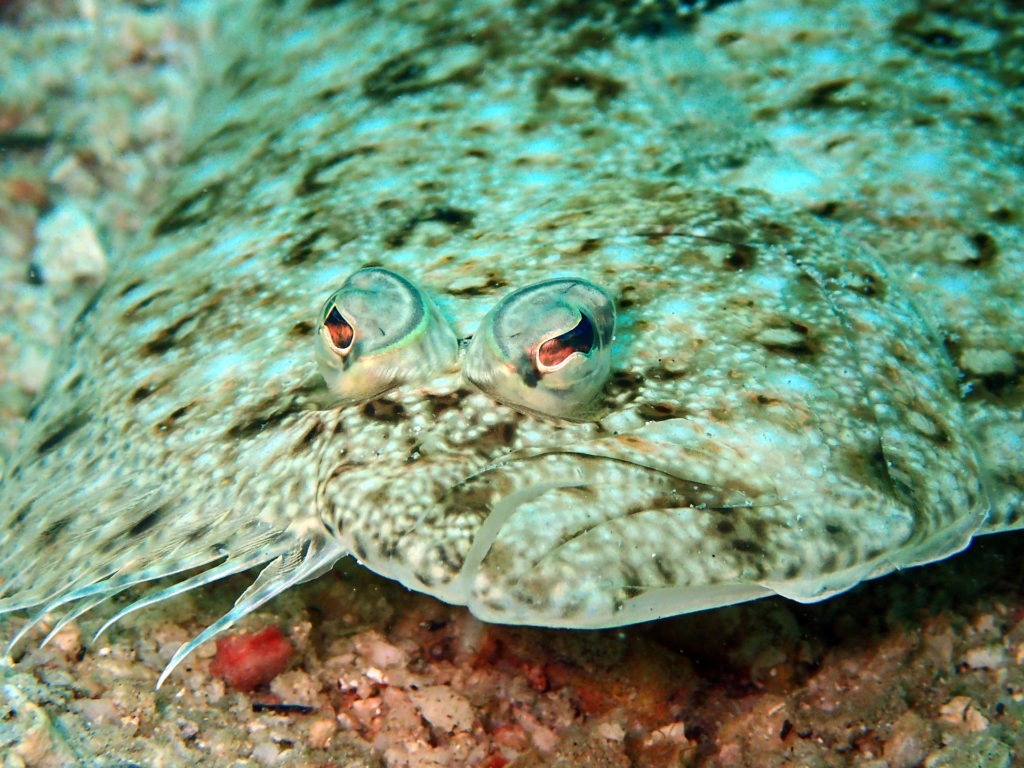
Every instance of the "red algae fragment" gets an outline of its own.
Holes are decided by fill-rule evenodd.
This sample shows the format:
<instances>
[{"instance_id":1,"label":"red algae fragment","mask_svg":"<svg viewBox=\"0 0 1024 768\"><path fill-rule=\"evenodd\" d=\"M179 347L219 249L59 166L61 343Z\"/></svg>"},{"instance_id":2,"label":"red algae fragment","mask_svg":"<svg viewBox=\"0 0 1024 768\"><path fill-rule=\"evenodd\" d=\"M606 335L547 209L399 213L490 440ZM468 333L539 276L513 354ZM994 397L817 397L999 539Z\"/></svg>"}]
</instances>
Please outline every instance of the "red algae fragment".
<instances>
[{"instance_id":1,"label":"red algae fragment","mask_svg":"<svg viewBox=\"0 0 1024 768\"><path fill-rule=\"evenodd\" d=\"M261 685L268 683L287 669L294 650L293 646L277 627L269 627L254 634L235 634L218 639L216 656L210 666L211 674L223 678L228 685L239 691L250 691Z\"/></svg>"}]
</instances>

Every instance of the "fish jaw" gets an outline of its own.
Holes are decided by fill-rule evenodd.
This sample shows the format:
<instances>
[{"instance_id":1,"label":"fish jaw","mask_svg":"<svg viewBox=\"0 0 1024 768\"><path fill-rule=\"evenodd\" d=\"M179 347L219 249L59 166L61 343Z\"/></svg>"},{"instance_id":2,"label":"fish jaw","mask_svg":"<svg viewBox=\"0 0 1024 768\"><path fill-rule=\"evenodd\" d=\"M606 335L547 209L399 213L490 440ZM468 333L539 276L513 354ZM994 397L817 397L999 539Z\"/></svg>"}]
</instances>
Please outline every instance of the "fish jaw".
<instances>
[{"instance_id":1,"label":"fish jaw","mask_svg":"<svg viewBox=\"0 0 1024 768\"><path fill-rule=\"evenodd\" d=\"M619 626L779 594L809 601L847 590L899 555L916 534L914 512L886 493L833 470L830 449L812 427L788 431L774 424L728 425L682 418L647 424L623 434L595 437L554 447L523 448L447 484L429 479L441 475L429 460L407 468L403 481L376 486L392 488L390 499L378 493L371 498L328 487L328 525L363 564L414 589L469 608L478 618L497 623L584 628ZM400 510L403 522L382 538L380 520L390 510ZM432 496L409 513L409 498L417 492ZM357 474L339 474L350 489L360 483ZM372 526L376 538L359 535Z\"/></svg>"}]
</instances>

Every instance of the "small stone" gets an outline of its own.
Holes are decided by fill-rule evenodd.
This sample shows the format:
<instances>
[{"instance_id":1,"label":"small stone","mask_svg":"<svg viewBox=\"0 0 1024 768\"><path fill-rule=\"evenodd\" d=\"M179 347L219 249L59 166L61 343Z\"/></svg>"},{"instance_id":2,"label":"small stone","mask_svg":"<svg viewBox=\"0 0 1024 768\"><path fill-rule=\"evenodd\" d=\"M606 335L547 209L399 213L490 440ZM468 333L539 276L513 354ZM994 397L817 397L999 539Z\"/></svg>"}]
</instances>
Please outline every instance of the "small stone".
<instances>
[{"instance_id":1,"label":"small stone","mask_svg":"<svg viewBox=\"0 0 1024 768\"><path fill-rule=\"evenodd\" d=\"M1000 646L990 646L983 648L971 649L965 654L964 661L973 669L997 669L1005 665L1006 657L1006 653L1004 648Z\"/></svg>"},{"instance_id":2,"label":"small stone","mask_svg":"<svg viewBox=\"0 0 1024 768\"><path fill-rule=\"evenodd\" d=\"M121 715L114 704L110 699L102 698L98 699L88 699L78 702L76 707L85 720L92 726L119 723Z\"/></svg>"},{"instance_id":3,"label":"small stone","mask_svg":"<svg viewBox=\"0 0 1024 768\"><path fill-rule=\"evenodd\" d=\"M1004 350L994 350L972 347L963 351L960 357L960 366L966 371L977 376L989 376L999 374L1011 376L1015 373L1016 367L1012 355Z\"/></svg>"},{"instance_id":4,"label":"small stone","mask_svg":"<svg viewBox=\"0 0 1024 768\"><path fill-rule=\"evenodd\" d=\"M12 748L12 752L30 768L37 765L43 765L52 752L52 744L48 727L38 723L26 731L19 742Z\"/></svg>"},{"instance_id":5,"label":"small stone","mask_svg":"<svg viewBox=\"0 0 1024 768\"><path fill-rule=\"evenodd\" d=\"M303 670L297 669L280 674L271 682L270 691L287 704L296 704L314 707L317 703L317 697L321 689L319 683Z\"/></svg>"},{"instance_id":6,"label":"small stone","mask_svg":"<svg viewBox=\"0 0 1024 768\"><path fill-rule=\"evenodd\" d=\"M51 638L50 643L56 648L67 654L72 654L77 652L81 646L81 631L75 623L70 623L64 627Z\"/></svg>"},{"instance_id":7,"label":"small stone","mask_svg":"<svg viewBox=\"0 0 1024 768\"><path fill-rule=\"evenodd\" d=\"M965 711L964 720L971 732L980 732L986 730L989 725L989 721L976 709L972 705Z\"/></svg>"},{"instance_id":8,"label":"small stone","mask_svg":"<svg viewBox=\"0 0 1024 768\"><path fill-rule=\"evenodd\" d=\"M626 733L622 725L618 723L608 722L599 724L595 729L596 736L612 742L620 742L624 741Z\"/></svg>"},{"instance_id":9,"label":"small stone","mask_svg":"<svg viewBox=\"0 0 1024 768\"><path fill-rule=\"evenodd\" d=\"M475 718L471 705L465 698L444 685L424 687L417 691L410 691L408 695L423 716L432 726L448 733L471 730Z\"/></svg>"},{"instance_id":10,"label":"small stone","mask_svg":"<svg viewBox=\"0 0 1024 768\"><path fill-rule=\"evenodd\" d=\"M337 724L334 720L328 719L321 719L313 723L310 727L309 731L308 744L310 748L317 749L325 749L329 746L332 738L337 729Z\"/></svg>"},{"instance_id":11,"label":"small stone","mask_svg":"<svg viewBox=\"0 0 1024 768\"><path fill-rule=\"evenodd\" d=\"M381 714L381 697L376 696L356 701L351 706L351 711L358 721L367 727L371 726L374 719Z\"/></svg>"},{"instance_id":12,"label":"small stone","mask_svg":"<svg viewBox=\"0 0 1024 768\"><path fill-rule=\"evenodd\" d=\"M251 756L255 761L261 765L268 766L273 766L277 764L280 758L280 751L276 745L269 741L257 745L252 751Z\"/></svg>"},{"instance_id":13,"label":"small stone","mask_svg":"<svg viewBox=\"0 0 1024 768\"><path fill-rule=\"evenodd\" d=\"M389 643L375 633L369 633L365 636L360 638L356 642L356 647L359 653L374 667L385 669L389 667L404 664L407 659L407 655L404 651Z\"/></svg>"},{"instance_id":14,"label":"small stone","mask_svg":"<svg viewBox=\"0 0 1024 768\"><path fill-rule=\"evenodd\" d=\"M940 715L940 719L953 724L960 724L964 722L964 717L967 709L971 703L971 698L966 696L958 696L953 698L941 707L939 711Z\"/></svg>"},{"instance_id":15,"label":"small stone","mask_svg":"<svg viewBox=\"0 0 1024 768\"><path fill-rule=\"evenodd\" d=\"M987 734L977 733L964 740L953 743L943 749L930 753L923 763L924 768L1008 768L1012 763L1010 746Z\"/></svg>"},{"instance_id":16,"label":"small stone","mask_svg":"<svg viewBox=\"0 0 1024 768\"><path fill-rule=\"evenodd\" d=\"M155 631L153 636L157 644L157 653L162 658L165 663L169 661L181 646L190 639L189 633L183 628L175 624L166 623L159 626Z\"/></svg>"},{"instance_id":17,"label":"small stone","mask_svg":"<svg viewBox=\"0 0 1024 768\"><path fill-rule=\"evenodd\" d=\"M892 768L911 768L920 764L928 752L931 740L930 725L914 712L907 712L894 723L893 736L885 742L883 755Z\"/></svg>"},{"instance_id":18,"label":"small stone","mask_svg":"<svg viewBox=\"0 0 1024 768\"><path fill-rule=\"evenodd\" d=\"M64 203L38 221L36 232L37 243L32 261L40 266L48 284L67 291L80 284L97 285L103 281L107 272L107 258L93 225L86 215L70 203Z\"/></svg>"}]
</instances>

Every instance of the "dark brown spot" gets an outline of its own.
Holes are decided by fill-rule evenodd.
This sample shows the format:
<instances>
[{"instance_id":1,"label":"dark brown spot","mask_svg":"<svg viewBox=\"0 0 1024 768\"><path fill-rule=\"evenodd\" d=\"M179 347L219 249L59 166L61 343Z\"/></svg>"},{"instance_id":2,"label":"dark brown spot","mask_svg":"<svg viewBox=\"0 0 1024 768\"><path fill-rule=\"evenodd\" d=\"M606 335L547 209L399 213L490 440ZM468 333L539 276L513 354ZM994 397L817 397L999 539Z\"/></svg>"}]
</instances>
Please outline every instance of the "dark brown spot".
<instances>
[{"instance_id":1,"label":"dark brown spot","mask_svg":"<svg viewBox=\"0 0 1024 768\"><path fill-rule=\"evenodd\" d=\"M32 500L20 507L13 517L13 521L15 525L21 525L25 520L35 501L36 500Z\"/></svg>"},{"instance_id":2,"label":"dark brown spot","mask_svg":"<svg viewBox=\"0 0 1024 768\"><path fill-rule=\"evenodd\" d=\"M595 102L599 107L605 107L607 103L621 94L625 88L624 82L603 73L576 68L570 69L557 69L549 71L539 78L536 89L538 103L544 106L553 106L551 91L555 89L581 89L589 91L593 94Z\"/></svg>"},{"instance_id":3,"label":"dark brown spot","mask_svg":"<svg viewBox=\"0 0 1024 768\"><path fill-rule=\"evenodd\" d=\"M716 525L716 529L718 533L726 535L733 533L735 529L735 527L731 522L722 520L724 521L719 521Z\"/></svg>"},{"instance_id":4,"label":"dark brown spot","mask_svg":"<svg viewBox=\"0 0 1024 768\"><path fill-rule=\"evenodd\" d=\"M254 413L245 419L228 429L227 434L231 439L240 440L252 438L269 428L273 428L292 415L303 412L303 408L295 401L283 403L273 400L262 404L256 408Z\"/></svg>"},{"instance_id":5,"label":"dark brown spot","mask_svg":"<svg viewBox=\"0 0 1024 768\"><path fill-rule=\"evenodd\" d=\"M319 239L327 230L324 228L320 228L305 236L292 246L282 260L282 264L289 266L299 265L307 262L314 252L314 246Z\"/></svg>"},{"instance_id":6,"label":"dark brown spot","mask_svg":"<svg viewBox=\"0 0 1024 768\"><path fill-rule=\"evenodd\" d=\"M134 391L130 398L133 403L138 403L150 396L156 391L158 384L153 382L142 385Z\"/></svg>"},{"instance_id":7,"label":"dark brown spot","mask_svg":"<svg viewBox=\"0 0 1024 768\"><path fill-rule=\"evenodd\" d=\"M89 419L88 415L79 413L72 413L66 419L66 421L40 443L37 449L37 453L40 457L52 451L58 447L73 434L83 426L88 423Z\"/></svg>"},{"instance_id":8,"label":"dark brown spot","mask_svg":"<svg viewBox=\"0 0 1024 768\"><path fill-rule=\"evenodd\" d=\"M446 289L447 294L457 296L477 296L490 294L499 289L509 285L506 281L492 274L482 283L475 284L471 286L459 289Z\"/></svg>"},{"instance_id":9,"label":"dark brown spot","mask_svg":"<svg viewBox=\"0 0 1024 768\"><path fill-rule=\"evenodd\" d=\"M190 406L184 406L176 409L168 415L168 417L155 425L154 430L158 432L165 432L171 429L175 426L175 422L188 412Z\"/></svg>"},{"instance_id":10,"label":"dark brown spot","mask_svg":"<svg viewBox=\"0 0 1024 768\"><path fill-rule=\"evenodd\" d=\"M323 422L318 420L310 427L300 440L299 445L295 447L298 449L309 445L323 432L324 426Z\"/></svg>"},{"instance_id":11,"label":"dark brown spot","mask_svg":"<svg viewBox=\"0 0 1024 768\"><path fill-rule=\"evenodd\" d=\"M448 394L442 395L428 394L427 399L431 406L432 413L435 417L450 409L459 405L462 400L470 394L468 390L460 389Z\"/></svg>"},{"instance_id":12,"label":"dark brown spot","mask_svg":"<svg viewBox=\"0 0 1024 768\"><path fill-rule=\"evenodd\" d=\"M792 238L793 234L791 229L782 223L771 221L759 221L760 236L763 241L770 245L776 245L784 242Z\"/></svg>"},{"instance_id":13,"label":"dark brown spot","mask_svg":"<svg viewBox=\"0 0 1024 768\"><path fill-rule=\"evenodd\" d=\"M139 312L152 304L158 298L168 294L172 293L171 289L163 289L157 291L150 295L144 298L124 312L122 316L126 319L131 318Z\"/></svg>"},{"instance_id":14,"label":"dark brown spot","mask_svg":"<svg viewBox=\"0 0 1024 768\"><path fill-rule=\"evenodd\" d=\"M828 201L809 208L810 212L821 218L829 219L834 218L838 215L842 208L842 203L835 201Z\"/></svg>"},{"instance_id":15,"label":"dark brown spot","mask_svg":"<svg viewBox=\"0 0 1024 768\"><path fill-rule=\"evenodd\" d=\"M744 539L735 539L732 543L733 548L740 552L751 554L764 555L765 553L763 548L758 544L756 542Z\"/></svg>"},{"instance_id":16,"label":"dark brown spot","mask_svg":"<svg viewBox=\"0 0 1024 768\"><path fill-rule=\"evenodd\" d=\"M434 221L446 224L455 228L463 229L471 226L475 217L475 212L451 207L442 207L436 209L422 220L427 221Z\"/></svg>"},{"instance_id":17,"label":"dark brown spot","mask_svg":"<svg viewBox=\"0 0 1024 768\"><path fill-rule=\"evenodd\" d=\"M71 517L67 517L56 521L47 526L41 533L39 537L40 544L44 547L50 547L56 542L62 532L69 527L72 521Z\"/></svg>"},{"instance_id":18,"label":"dark brown spot","mask_svg":"<svg viewBox=\"0 0 1024 768\"><path fill-rule=\"evenodd\" d=\"M477 448L489 455L510 447L514 444L517 432L517 425L513 422L506 422L492 426L478 438L474 442Z\"/></svg>"},{"instance_id":19,"label":"dark brown spot","mask_svg":"<svg viewBox=\"0 0 1024 768\"><path fill-rule=\"evenodd\" d=\"M185 540L188 543L194 543L203 539L213 526L209 524L206 524L189 533ZM219 553L224 544L219 543L215 543L210 549L211 551Z\"/></svg>"},{"instance_id":20,"label":"dark brown spot","mask_svg":"<svg viewBox=\"0 0 1024 768\"><path fill-rule=\"evenodd\" d=\"M756 259L756 251L753 247L745 245L736 245L730 254L725 258L724 263L727 267L736 270L741 270L750 268L754 266Z\"/></svg>"},{"instance_id":21,"label":"dark brown spot","mask_svg":"<svg viewBox=\"0 0 1024 768\"><path fill-rule=\"evenodd\" d=\"M296 195L303 196L318 192L331 186L320 179L321 174L357 156L373 154L377 151L376 147L367 145L339 153L315 163L308 167L296 189Z\"/></svg>"},{"instance_id":22,"label":"dark brown spot","mask_svg":"<svg viewBox=\"0 0 1024 768\"><path fill-rule=\"evenodd\" d=\"M622 403L632 402L639 394L640 390L643 386L644 380L642 375L629 371L618 370L613 372L604 390L604 395L607 401L607 405L612 406L617 402Z\"/></svg>"},{"instance_id":23,"label":"dark brown spot","mask_svg":"<svg viewBox=\"0 0 1024 768\"><path fill-rule=\"evenodd\" d=\"M648 421L662 421L679 417L682 412L677 405L670 403L665 403L644 403L637 407L637 411L638 415Z\"/></svg>"},{"instance_id":24,"label":"dark brown spot","mask_svg":"<svg viewBox=\"0 0 1024 768\"><path fill-rule=\"evenodd\" d=\"M363 79L363 92L365 96L379 100L389 100L404 94L419 92L450 83L471 83L482 69L482 64L476 61L447 72L441 64L446 41L440 40L441 45L426 46L401 53L385 61Z\"/></svg>"},{"instance_id":25,"label":"dark brown spot","mask_svg":"<svg viewBox=\"0 0 1024 768\"><path fill-rule=\"evenodd\" d=\"M118 294L119 297L123 297L132 292L144 284L144 280L139 279L131 282L122 289Z\"/></svg>"},{"instance_id":26,"label":"dark brown spot","mask_svg":"<svg viewBox=\"0 0 1024 768\"><path fill-rule=\"evenodd\" d=\"M153 236L158 237L178 231L186 227L204 224L215 210L226 186L225 182L215 182L201 189L180 201L159 219L153 230Z\"/></svg>"},{"instance_id":27,"label":"dark brown spot","mask_svg":"<svg viewBox=\"0 0 1024 768\"><path fill-rule=\"evenodd\" d=\"M995 222L1002 224L1011 223L1015 217L1013 209L1006 206L1000 206L989 211L989 217Z\"/></svg>"},{"instance_id":28,"label":"dark brown spot","mask_svg":"<svg viewBox=\"0 0 1024 768\"><path fill-rule=\"evenodd\" d=\"M398 423L406 418L406 412L401 404L386 398L383 398L369 402L363 407L363 414L369 418L380 422L392 424Z\"/></svg>"},{"instance_id":29,"label":"dark brown spot","mask_svg":"<svg viewBox=\"0 0 1024 768\"><path fill-rule=\"evenodd\" d=\"M151 529L158 524L167 511L169 507L163 506L152 511L138 521L128 530L127 535L132 538L140 536Z\"/></svg>"},{"instance_id":30,"label":"dark brown spot","mask_svg":"<svg viewBox=\"0 0 1024 768\"><path fill-rule=\"evenodd\" d=\"M994 238L988 234L983 232L978 232L971 236L971 242L975 249L976 258L969 263L983 266L989 263L995 258L998 253L998 247Z\"/></svg>"},{"instance_id":31,"label":"dark brown spot","mask_svg":"<svg viewBox=\"0 0 1024 768\"><path fill-rule=\"evenodd\" d=\"M354 545L355 553L360 560L365 561L368 559L368 553L367 548L362 538L358 533L354 537Z\"/></svg>"},{"instance_id":32,"label":"dark brown spot","mask_svg":"<svg viewBox=\"0 0 1024 768\"><path fill-rule=\"evenodd\" d=\"M314 323L308 320L304 320L295 323L290 330L291 335L298 337L306 337L312 334L314 329Z\"/></svg>"},{"instance_id":33,"label":"dark brown spot","mask_svg":"<svg viewBox=\"0 0 1024 768\"><path fill-rule=\"evenodd\" d=\"M202 315L211 312L220 302L220 296L213 296L202 306L188 313L158 333L143 346L142 353L148 355L157 355L165 353L177 345L181 340L182 336L181 332L189 324Z\"/></svg>"},{"instance_id":34,"label":"dark brown spot","mask_svg":"<svg viewBox=\"0 0 1024 768\"><path fill-rule=\"evenodd\" d=\"M94 311L97 307L101 298L105 290L101 288L95 292L89 302L80 312L72 325L72 331L73 335L80 335L80 330L83 323Z\"/></svg>"},{"instance_id":35,"label":"dark brown spot","mask_svg":"<svg viewBox=\"0 0 1024 768\"><path fill-rule=\"evenodd\" d=\"M853 78L845 77L827 80L817 84L808 89L798 106L808 108L824 108L838 106L833 97L853 82Z\"/></svg>"},{"instance_id":36,"label":"dark brown spot","mask_svg":"<svg viewBox=\"0 0 1024 768\"><path fill-rule=\"evenodd\" d=\"M334 8L343 4L346 0L307 0L305 8L307 12L314 12Z\"/></svg>"},{"instance_id":37,"label":"dark brown spot","mask_svg":"<svg viewBox=\"0 0 1024 768\"><path fill-rule=\"evenodd\" d=\"M27 268L26 279L30 285L39 286L45 283L43 271L41 266L34 263L30 263Z\"/></svg>"},{"instance_id":38,"label":"dark brown spot","mask_svg":"<svg viewBox=\"0 0 1024 768\"><path fill-rule=\"evenodd\" d=\"M860 278L859 292L863 295L872 298L880 298L885 296L885 284L881 279L869 273L864 273Z\"/></svg>"}]
</instances>

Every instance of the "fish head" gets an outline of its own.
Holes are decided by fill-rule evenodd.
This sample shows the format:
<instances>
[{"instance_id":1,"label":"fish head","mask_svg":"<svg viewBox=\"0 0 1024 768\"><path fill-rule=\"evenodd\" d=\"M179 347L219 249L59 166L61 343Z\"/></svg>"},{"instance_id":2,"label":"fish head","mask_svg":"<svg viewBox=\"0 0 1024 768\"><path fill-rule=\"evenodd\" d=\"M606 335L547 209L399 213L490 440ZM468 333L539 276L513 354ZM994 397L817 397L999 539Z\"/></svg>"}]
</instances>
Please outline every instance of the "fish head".
<instances>
[{"instance_id":1,"label":"fish head","mask_svg":"<svg viewBox=\"0 0 1024 768\"><path fill-rule=\"evenodd\" d=\"M780 593L801 600L819 600L887 570L963 545L981 517L952 510L946 495L955 486L961 503L981 510L982 500L942 358L908 351L928 348L918 321L881 269L849 245L813 229L819 247L778 243L778 226L717 216L713 211L737 208L706 192L691 211L703 227L606 241L598 253L553 278L542 254L515 253L452 265L447 270L409 266L409 278L431 293L464 347L459 371L329 413L316 501L324 526L369 568L497 622L574 627L616 626ZM599 388L589 388L570 408L552 406L522 372L536 376L538 346L579 326L581 314L552 296L494 323L504 308L558 283L587 285L590 298L607 296L614 327ZM501 348L518 321L527 340L510 352ZM460 295L453 287L489 281L501 287ZM939 484L927 478L939 466L949 475ZM948 452L960 453L962 466L947 461ZM938 393L926 405L922 387ZM948 510L932 517L921 509Z\"/></svg>"}]
</instances>

